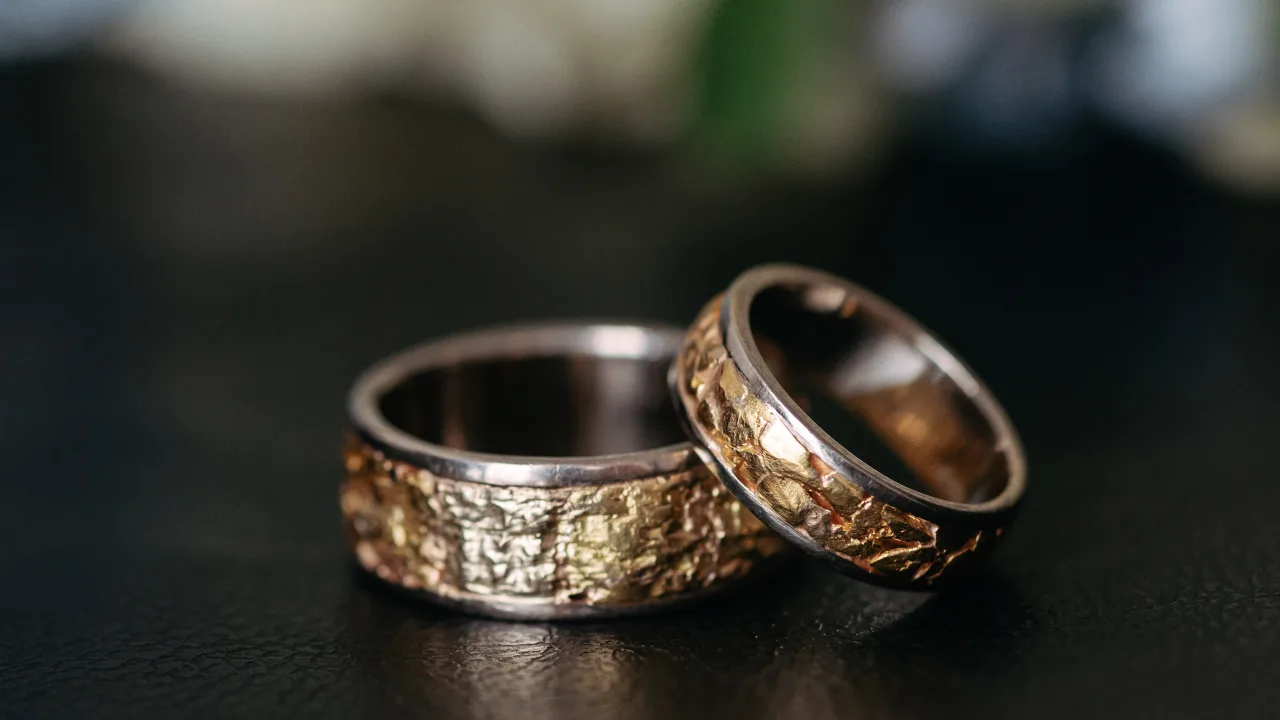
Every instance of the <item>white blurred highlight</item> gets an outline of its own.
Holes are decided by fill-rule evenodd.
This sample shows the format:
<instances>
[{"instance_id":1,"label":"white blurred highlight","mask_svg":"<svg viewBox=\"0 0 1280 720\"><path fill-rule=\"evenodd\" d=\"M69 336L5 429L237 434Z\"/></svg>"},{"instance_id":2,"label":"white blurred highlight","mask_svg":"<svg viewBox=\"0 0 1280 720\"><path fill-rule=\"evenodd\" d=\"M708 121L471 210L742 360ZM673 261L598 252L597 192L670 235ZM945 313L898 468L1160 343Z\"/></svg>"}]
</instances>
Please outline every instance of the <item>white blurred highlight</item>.
<instances>
[{"instance_id":1,"label":"white blurred highlight","mask_svg":"<svg viewBox=\"0 0 1280 720\"><path fill-rule=\"evenodd\" d=\"M470 101L497 127L515 136L545 136L572 130L598 130L639 141L667 141L680 129L693 55L714 0L544 0L534 3L494 0L143 0L118 26L106 43L110 49L188 82L245 92L305 99L333 100L379 88L440 93Z\"/></svg>"}]
</instances>

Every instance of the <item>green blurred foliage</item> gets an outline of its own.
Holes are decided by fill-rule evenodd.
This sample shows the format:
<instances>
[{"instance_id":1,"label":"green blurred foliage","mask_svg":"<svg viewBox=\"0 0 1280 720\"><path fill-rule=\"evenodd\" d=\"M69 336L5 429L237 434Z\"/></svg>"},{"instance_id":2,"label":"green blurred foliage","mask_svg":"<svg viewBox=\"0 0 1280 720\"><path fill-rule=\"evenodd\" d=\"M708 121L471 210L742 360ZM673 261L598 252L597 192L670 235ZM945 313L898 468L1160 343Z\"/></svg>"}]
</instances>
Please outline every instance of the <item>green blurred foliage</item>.
<instances>
[{"instance_id":1,"label":"green blurred foliage","mask_svg":"<svg viewBox=\"0 0 1280 720\"><path fill-rule=\"evenodd\" d=\"M840 3L833 0L722 0L713 12L697 56L696 73L698 91L694 129L695 140L719 160L728 164L761 170L785 162L789 134L803 131L797 120L797 92L822 69L823 62L839 62L843 56L840 45L852 39L831 30L841 27Z\"/></svg>"}]
</instances>

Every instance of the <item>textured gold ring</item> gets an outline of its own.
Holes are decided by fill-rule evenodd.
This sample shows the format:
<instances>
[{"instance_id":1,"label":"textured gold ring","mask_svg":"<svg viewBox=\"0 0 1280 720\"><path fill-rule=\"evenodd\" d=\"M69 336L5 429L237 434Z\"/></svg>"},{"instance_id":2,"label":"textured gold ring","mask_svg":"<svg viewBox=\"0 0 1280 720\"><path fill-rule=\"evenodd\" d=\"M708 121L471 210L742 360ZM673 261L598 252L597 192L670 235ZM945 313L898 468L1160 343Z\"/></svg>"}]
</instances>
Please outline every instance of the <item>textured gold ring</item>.
<instances>
[{"instance_id":1,"label":"textured gold ring","mask_svg":"<svg viewBox=\"0 0 1280 720\"><path fill-rule=\"evenodd\" d=\"M670 376L671 388L702 454L739 499L774 530L810 554L855 577L890 586L923 589L955 576L989 550L1011 521L1026 484L1025 454L1011 423L989 390L958 357L901 310L857 285L825 273L794 266L763 266L744 273L694 321ZM895 481L833 438L841 435L864 456L883 446L891 450L877 465L902 464L900 479L919 478L920 490Z\"/></svg>"},{"instance_id":2,"label":"textured gold ring","mask_svg":"<svg viewBox=\"0 0 1280 720\"><path fill-rule=\"evenodd\" d=\"M652 610L721 590L758 571L787 547L728 492L687 443L665 387L665 372L680 346L681 334L674 330L630 325L538 325L475 332L425 344L379 363L357 379L349 398L351 432L345 454L347 477L340 491L341 508L359 565L384 581L448 605L490 615L523 618L554 618L612 615Z\"/></svg>"}]
</instances>

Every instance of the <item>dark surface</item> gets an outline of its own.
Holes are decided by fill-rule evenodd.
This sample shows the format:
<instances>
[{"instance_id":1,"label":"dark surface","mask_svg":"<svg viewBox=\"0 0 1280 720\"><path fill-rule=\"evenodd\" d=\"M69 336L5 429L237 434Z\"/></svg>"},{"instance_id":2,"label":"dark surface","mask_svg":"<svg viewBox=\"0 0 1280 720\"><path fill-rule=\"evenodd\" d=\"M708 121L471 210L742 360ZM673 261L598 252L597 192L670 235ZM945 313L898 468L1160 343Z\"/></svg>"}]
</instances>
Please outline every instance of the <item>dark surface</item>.
<instances>
[{"instance_id":1,"label":"dark surface","mask_svg":"<svg viewBox=\"0 0 1280 720\"><path fill-rule=\"evenodd\" d=\"M0 74L0 424L5 472L0 515L0 717L332 716L523 717L1263 717L1280 702L1280 331L1280 212L1209 191L1170 158L1093 128L1062 153L1032 161L940 159L899 152L858 185L725 190L662 159L510 148L455 112L387 102L323 110L209 99L115 70L75 65L10 69ZM987 573L970 586L934 598L866 587L801 560L762 590L676 614L619 622L553 625L487 622L416 605L363 583L350 569L335 502L344 390L357 371L382 355L429 336L488 323L557 316L636 317L683 323L739 270L766 259L805 262L845 275L894 300L957 347L1002 399L1027 443L1032 483L1019 523Z\"/></svg>"}]
</instances>

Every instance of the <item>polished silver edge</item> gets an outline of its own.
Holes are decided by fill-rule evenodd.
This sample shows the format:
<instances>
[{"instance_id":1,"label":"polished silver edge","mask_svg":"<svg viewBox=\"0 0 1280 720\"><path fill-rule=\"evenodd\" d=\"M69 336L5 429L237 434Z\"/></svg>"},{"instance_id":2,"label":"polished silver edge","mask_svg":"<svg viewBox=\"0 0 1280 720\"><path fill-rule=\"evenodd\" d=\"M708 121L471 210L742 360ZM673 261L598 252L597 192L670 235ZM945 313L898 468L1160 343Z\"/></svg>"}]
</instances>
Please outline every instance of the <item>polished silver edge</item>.
<instances>
[{"instance_id":1,"label":"polished silver edge","mask_svg":"<svg viewBox=\"0 0 1280 720\"><path fill-rule=\"evenodd\" d=\"M785 551L763 559L742 576L729 579L717 579L711 585L640 602L620 604L562 603L546 597L527 598L471 594L445 595L426 589L410 589L383 580L357 563L354 569L384 589L416 601L426 602L452 611L510 621L584 621L634 617L696 606L760 582L782 567L791 554Z\"/></svg>"},{"instance_id":2,"label":"polished silver edge","mask_svg":"<svg viewBox=\"0 0 1280 720\"><path fill-rule=\"evenodd\" d=\"M957 355L910 316L879 296L845 279L813 269L791 265L765 265L748 270L735 279L723 296L720 322L725 348L748 388L779 414L785 426L825 463L878 498L898 508L941 525L952 521L975 526L999 526L1016 510L1026 485L1026 457L1021 442L1006 414L988 388ZM999 496L980 503L959 503L938 498L897 483L857 457L818 426L782 387L766 365L750 331L749 305L760 291L777 285L837 286L886 319L921 353L953 379L992 427L998 448L1006 452L1009 464L1009 480ZM807 549L810 542L802 542L772 523L768 525ZM717 463L711 463L723 479L724 473Z\"/></svg>"},{"instance_id":3,"label":"polished silver edge","mask_svg":"<svg viewBox=\"0 0 1280 720\"><path fill-rule=\"evenodd\" d=\"M682 341L682 332L672 327L625 323L560 322L507 326L457 334L415 346L376 363L357 378L348 396L348 417L354 431L360 438L393 459L413 464L441 477L498 486L552 487L592 485L630 481L692 469L702 464L689 442L640 451L608 455L573 457L516 456L460 450L428 442L396 427L383 416L378 400L402 381L423 370L483 360L581 356L650 360L674 359Z\"/></svg>"}]
</instances>

